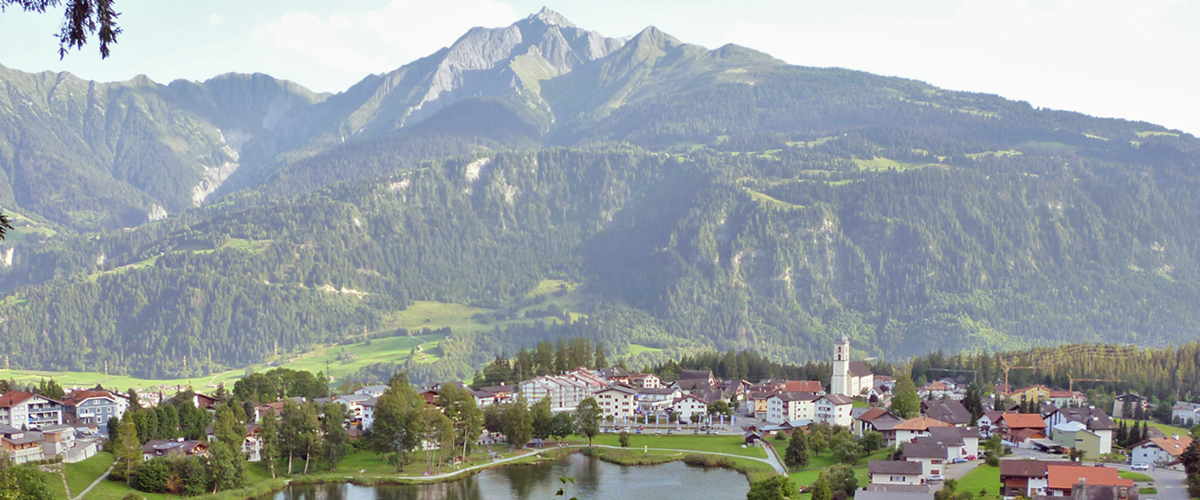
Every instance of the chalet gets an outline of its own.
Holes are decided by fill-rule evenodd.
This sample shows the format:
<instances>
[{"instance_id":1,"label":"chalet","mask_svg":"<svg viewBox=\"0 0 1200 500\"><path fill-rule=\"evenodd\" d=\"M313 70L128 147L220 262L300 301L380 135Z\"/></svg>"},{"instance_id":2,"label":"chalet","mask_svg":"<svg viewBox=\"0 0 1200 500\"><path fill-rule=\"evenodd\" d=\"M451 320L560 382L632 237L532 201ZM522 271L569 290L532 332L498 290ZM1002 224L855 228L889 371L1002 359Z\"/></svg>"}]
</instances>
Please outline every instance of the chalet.
<instances>
[{"instance_id":1,"label":"chalet","mask_svg":"<svg viewBox=\"0 0 1200 500\"><path fill-rule=\"evenodd\" d=\"M362 411L360 425L361 430L368 430L373 426L375 408L378 402L378 398L370 398L370 399L360 402L359 405Z\"/></svg>"},{"instance_id":2,"label":"chalet","mask_svg":"<svg viewBox=\"0 0 1200 500\"><path fill-rule=\"evenodd\" d=\"M672 401L684 395L679 389L662 387L663 388L642 388L638 389L636 398L639 411L650 413L655 413L665 409L670 405Z\"/></svg>"},{"instance_id":3,"label":"chalet","mask_svg":"<svg viewBox=\"0 0 1200 500\"><path fill-rule=\"evenodd\" d=\"M1087 432L1083 435L1076 436L1090 443L1092 439L1085 434L1095 435L1096 446L1086 448L1090 456L1095 457L1112 452L1113 434L1119 426L1115 423L1100 409L1093 407L1058 408L1043 418L1044 428L1050 430L1050 436L1053 440L1060 426L1067 423L1077 423L1082 425ZM1072 430L1077 426L1067 426ZM1068 432L1078 432L1078 430Z\"/></svg>"},{"instance_id":4,"label":"chalet","mask_svg":"<svg viewBox=\"0 0 1200 500\"><path fill-rule=\"evenodd\" d=\"M922 478L927 480L929 476L943 474L944 469L948 456L948 450L944 445L929 443L917 443L913 442L905 445L903 448L903 456L906 461L916 462L921 464L922 470Z\"/></svg>"},{"instance_id":5,"label":"chalet","mask_svg":"<svg viewBox=\"0 0 1200 500\"><path fill-rule=\"evenodd\" d=\"M717 381L710 370L682 370L679 377L674 384L682 390L686 392L694 390L698 388L708 389L714 387Z\"/></svg>"},{"instance_id":6,"label":"chalet","mask_svg":"<svg viewBox=\"0 0 1200 500\"><path fill-rule=\"evenodd\" d=\"M895 427L904 422L904 420L881 408L869 408L854 420L853 429L856 435L861 437L865 431L869 430L878 432L884 436L885 446L889 447L895 445L896 441L896 432Z\"/></svg>"},{"instance_id":7,"label":"chalet","mask_svg":"<svg viewBox=\"0 0 1200 500\"><path fill-rule=\"evenodd\" d=\"M1179 426L1191 427L1200 423L1200 404L1180 401L1175 403L1172 407L1172 423Z\"/></svg>"},{"instance_id":8,"label":"chalet","mask_svg":"<svg viewBox=\"0 0 1200 500\"><path fill-rule=\"evenodd\" d=\"M1002 395L1015 402L1031 401L1034 403L1040 403L1045 400L1048 400L1051 391L1048 387L1041 385L1034 385L1015 390L1003 392Z\"/></svg>"},{"instance_id":9,"label":"chalet","mask_svg":"<svg viewBox=\"0 0 1200 500\"><path fill-rule=\"evenodd\" d=\"M1085 395L1078 391L1050 391L1049 396L1049 402L1059 408L1074 407L1081 407L1085 405L1087 400Z\"/></svg>"},{"instance_id":10,"label":"chalet","mask_svg":"<svg viewBox=\"0 0 1200 500\"><path fill-rule=\"evenodd\" d=\"M491 402L494 404L501 404L513 401L515 399L516 391L514 390L514 386L502 385L496 386L489 386L481 387L479 391L490 393L492 395Z\"/></svg>"},{"instance_id":11,"label":"chalet","mask_svg":"<svg viewBox=\"0 0 1200 500\"><path fill-rule=\"evenodd\" d=\"M733 401L740 401L745 400L747 389L750 385L747 381L738 379L732 380L721 380L713 387L717 390L721 391L722 398Z\"/></svg>"},{"instance_id":12,"label":"chalet","mask_svg":"<svg viewBox=\"0 0 1200 500\"><path fill-rule=\"evenodd\" d=\"M106 426L109 419L121 419L129 405L128 399L106 390L78 390L66 395L62 401L63 409L68 419L72 418L82 424L95 424L101 429L107 430Z\"/></svg>"},{"instance_id":13,"label":"chalet","mask_svg":"<svg viewBox=\"0 0 1200 500\"><path fill-rule=\"evenodd\" d=\"M597 371L597 375L611 383L631 383L632 374L619 366L612 366L614 367L603 368Z\"/></svg>"},{"instance_id":14,"label":"chalet","mask_svg":"<svg viewBox=\"0 0 1200 500\"><path fill-rule=\"evenodd\" d=\"M752 406L749 410L754 414L754 418L761 420L765 420L768 409L768 399L776 393L773 391L757 391L751 390L748 394L747 399Z\"/></svg>"},{"instance_id":15,"label":"chalet","mask_svg":"<svg viewBox=\"0 0 1200 500\"><path fill-rule=\"evenodd\" d=\"M851 412L853 405L853 398L847 396L834 394L827 394L819 397L815 402L814 415L812 418L815 422L824 422L836 426L850 427L854 421L851 416Z\"/></svg>"},{"instance_id":16,"label":"chalet","mask_svg":"<svg viewBox=\"0 0 1200 500\"><path fill-rule=\"evenodd\" d=\"M1036 495L1048 495L1048 466L1052 464L1065 464L1065 462L1055 462L1039 460L1001 460L1000 468L1001 495L1006 498L1022 497L1027 498L1032 498Z\"/></svg>"},{"instance_id":17,"label":"chalet","mask_svg":"<svg viewBox=\"0 0 1200 500\"><path fill-rule=\"evenodd\" d=\"M11 391L0 396L0 425L6 425L18 429L35 429L45 426L60 425L64 423L64 417L61 402L36 394L19 391Z\"/></svg>"},{"instance_id":18,"label":"chalet","mask_svg":"<svg viewBox=\"0 0 1200 500\"><path fill-rule=\"evenodd\" d=\"M245 436L242 445L242 451L248 462L257 462L261 460L262 442L259 436L259 424L255 423L244 423L245 431ZM206 430L206 438L209 443L214 442L216 439L212 424Z\"/></svg>"},{"instance_id":19,"label":"chalet","mask_svg":"<svg viewBox=\"0 0 1200 500\"><path fill-rule=\"evenodd\" d=\"M958 458L971 459L978 456L979 435L977 429L960 427L932 427L928 430L929 436L918 437L914 442L930 442L945 445L948 450L948 458Z\"/></svg>"},{"instance_id":20,"label":"chalet","mask_svg":"<svg viewBox=\"0 0 1200 500\"><path fill-rule=\"evenodd\" d=\"M1050 464L1048 468L1048 477L1047 496L1062 497L1071 496L1074 485L1083 484L1090 486L1102 486L1122 488L1126 488L1125 492L1135 487L1133 480L1120 478L1118 469L1110 467L1084 467L1068 465Z\"/></svg>"},{"instance_id":21,"label":"chalet","mask_svg":"<svg viewBox=\"0 0 1200 500\"><path fill-rule=\"evenodd\" d=\"M7 425L0 424L0 453L7 456L15 463L20 464L35 461L43 460L44 456L43 449L43 436L41 432L21 430Z\"/></svg>"},{"instance_id":22,"label":"chalet","mask_svg":"<svg viewBox=\"0 0 1200 500\"><path fill-rule=\"evenodd\" d=\"M346 415L352 426L362 428L363 410L362 402L376 399L367 394L359 394L344 395L338 396L332 399L332 402L339 403L346 407L347 410Z\"/></svg>"},{"instance_id":23,"label":"chalet","mask_svg":"<svg viewBox=\"0 0 1200 500\"><path fill-rule=\"evenodd\" d=\"M933 381L918 389L918 394L922 399L929 400L937 400L949 398L953 398L956 394L955 390L955 386L944 381Z\"/></svg>"},{"instance_id":24,"label":"chalet","mask_svg":"<svg viewBox=\"0 0 1200 500\"><path fill-rule=\"evenodd\" d=\"M218 403L215 398L199 393L193 392L191 401L196 408L208 410L215 410ZM167 399L167 402L173 402L182 395L180 393L175 396Z\"/></svg>"},{"instance_id":25,"label":"chalet","mask_svg":"<svg viewBox=\"0 0 1200 500\"><path fill-rule=\"evenodd\" d=\"M651 389L662 388L663 386L661 379L657 375L651 374L637 374L629 377L628 381L633 387L641 389L644 388Z\"/></svg>"},{"instance_id":26,"label":"chalet","mask_svg":"<svg viewBox=\"0 0 1200 500\"><path fill-rule=\"evenodd\" d=\"M1001 415L997 425L1002 436L1007 441L1019 444L1029 439L1040 439L1045 437L1046 425L1042 417L1038 414L1005 413Z\"/></svg>"},{"instance_id":27,"label":"chalet","mask_svg":"<svg viewBox=\"0 0 1200 500\"><path fill-rule=\"evenodd\" d=\"M605 416L614 420L631 418L636 415L638 391L632 387L622 384L616 384L608 388L598 391L594 396Z\"/></svg>"},{"instance_id":28,"label":"chalet","mask_svg":"<svg viewBox=\"0 0 1200 500\"><path fill-rule=\"evenodd\" d=\"M820 396L814 393L801 392L795 393L782 392L774 394L768 398L768 409L765 421L771 423L777 424L787 421L802 419L815 420L815 402Z\"/></svg>"},{"instance_id":29,"label":"chalet","mask_svg":"<svg viewBox=\"0 0 1200 500\"><path fill-rule=\"evenodd\" d=\"M1111 414L1113 418L1135 418L1134 412L1139 408L1144 412L1149 410L1150 402L1145 398L1135 393L1127 393L1118 396L1114 399L1113 410Z\"/></svg>"},{"instance_id":30,"label":"chalet","mask_svg":"<svg viewBox=\"0 0 1200 500\"><path fill-rule=\"evenodd\" d=\"M923 436L930 436L929 429L935 427L953 427L949 424L932 418L922 416L905 421L893 427L896 437L897 444L904 444L912 442L916 437Z\"/></svg>"},{"instance_id":31,"label":"chalet","mask_svg":"<svg viewBox=\"0 0 1200 500\"><path fill-rule=\"evenodd\" d=\"M1168 438L1152 438L1137 444L1131 448L1131 464L1136 465L1144 465L1155 466L1169 464L1177 462L1181 455L1192 442L1192 438L1187 436L1173 435Z\"/></svg>"},{"instance_id":32,"label":"chalet","mask_svg":"<svg viewBox=\"0 0 1200 500\"><path fill-rule=\"evenodd\" d=\"M935 400L931 401L924 401L921 405L923 414L928 417L933 418L957 427L966 427L974 424L971 412L960 402L955 400Z\"/></svg>"},{"instance_id":33,"label":"chalet","mask_svg":"<svg viewBox=\"0 0 1200 500\"><path fill-rule=\"evenodd\" d=\"M1016 412L996 411L987 411L975 422L980 431L980 436L984 438L988 438L993 434L999 431L998 426L1000 416L1006 413L1014 413Z\"/></svg>"},{"instance_id":34,"label":"chalet","mask_svg":"<svg viewBox=\"0 0 1200 500\"><path fill-rule=\"evenodd\" d=\"M868 478L870 484L887 484L918 485L924 483L923 467L922 463L914 461L895 461L871 460L868 467Z\"/></svg>"},{"instance_id":35,"label":"chalet","mask_svg":"<svg viewBox=\"0 0 1200 500\"><path fill-rule=\"evenodd\" d=\"M196 455L208 457L208 452L209 446L206 442L191 440L186 440L181 438L177 440L151 440L142 445L143 460L149 460L158 457L164 457L177 454L181 454L189 456Z\"/></svg>"}]
</instances>

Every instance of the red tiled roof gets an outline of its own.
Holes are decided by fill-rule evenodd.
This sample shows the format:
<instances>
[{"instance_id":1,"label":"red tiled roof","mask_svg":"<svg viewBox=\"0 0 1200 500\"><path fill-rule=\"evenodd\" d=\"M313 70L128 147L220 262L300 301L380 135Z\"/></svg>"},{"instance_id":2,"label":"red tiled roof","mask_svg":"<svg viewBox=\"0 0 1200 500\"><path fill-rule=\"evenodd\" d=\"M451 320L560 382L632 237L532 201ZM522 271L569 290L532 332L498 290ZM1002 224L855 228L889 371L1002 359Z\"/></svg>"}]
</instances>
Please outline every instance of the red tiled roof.
<instances>
[{"instance_id":1,"label":"red tiled roof","mask_svg":"<svg viewBox=\"0 0 1200 500\"><path fill-rule=\"evenodd\" d=\"M895 430L925 431L932 427L949 427L952 425L945 422L924 416L908 420L895 426Z\"/></svg>"},{"instance_id":2,"label":"red tiled roof","mask_svg":"<svg viewBox=\"0 0 1200 500\"><path fill-rule=\"evenodd\" d=\"M881 416L887 412L881 408L871 408L858 417L859 420L869 422Z\"/></svg>"},{"instance_id":3,"label":"red tiled roof","mask_svg":"<svg viewBox=\"0 0 1200 500\"><path fill-rule=\"evenodd\" d=\"M25 401L34 396L36 394L20 391L11 391L0 396L0 408L9 408Z\"/></svg>"},{"instance_id":4,"label":"red tiled roof","mask_svg":"<svg viewBox=\"0 0 1200 500\"><path fill-rule=\"evenodd\" d=\"M1048 465L1048 487L1052 489L1069 490L1076 484L1083 482L1090 486L1096 485L1109 486L1123 486L1132 487L1135 483L1130 479L1123 479L1119 477L1119 472L1116 468L1104 467L1084 467L1065 465Z\"/></svg>"},{"instance_id":5,"label":"red tiled roof","mask_svg":"<svg viewBox=\"0 0 1200 500\"><path fill-rule=\"evenodd\" d=\"M791 380L784 383L783 392L813 392L811 393L821 392L824 390L820 382L821 381L799 380Z\"/></svg>"},{"instance_id":6,"label":"red tiled roof","mask_svg":"<svg viewBox=\"0 0 1200 500\"><path fill-rule=\"evenodd\" d=\"M1000 416L1000 421L1005 422L1010 429L1021 429L1025 428L1032 429L1045 429L1045 422L1039 414L1030 414L1008 413Z\"/></svg>"}]
</instances>

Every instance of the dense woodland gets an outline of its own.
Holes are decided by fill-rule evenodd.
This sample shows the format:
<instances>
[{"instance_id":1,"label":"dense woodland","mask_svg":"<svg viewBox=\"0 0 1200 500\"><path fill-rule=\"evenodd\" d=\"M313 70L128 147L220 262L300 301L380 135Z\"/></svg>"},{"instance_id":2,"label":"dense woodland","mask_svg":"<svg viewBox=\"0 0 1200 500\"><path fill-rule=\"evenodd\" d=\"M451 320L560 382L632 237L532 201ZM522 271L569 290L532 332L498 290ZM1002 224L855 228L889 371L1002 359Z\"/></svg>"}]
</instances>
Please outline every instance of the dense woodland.
<instances>
[{"instance_id":1,"label":"dense woodland","mask_svg":"<svg viewBox=\"0 0 1200 500\"><path fill-rule=\"evenodd\" d=\"M842 70L790 67L763 54L731 46L709 52L648 30L613 55L543 85L542 94L463 100L413 126L314 149L313 134L328 134L319 110L345 102L262 77L224 77L200 84L143 82L105 89L103 114L73 114L82 104L52 91L82 81L3 72L24 101L1 112L0 203L23 214L4 246L12 257L0 271L0 339L12 368L99 371L157 377L202 375L395 329L389 317L418 300L474 305L503 313L546 278L579 283L589 299L544 318L449 334L437 362L407 367L415 381L467 380L493 359L566 336L602 343L609 356L645 365L708 351L750 351L775 362L824 361L838 332L848 333L858 356L897 360L938 350L973 353L1096 342L1143 346L1192 340L1198 330L1200 215L1200 141L1153 125L1042 109L992 96L946 91L913 81ZM249 166L197 210L167 183L201 175L161 146L165 141L205 151L204 168L233 158L206 124L254 131L238 160ZM8 147L19 133L44 138L45 150L73 168L36 167L28 144ZM286 128L265 130L262 115L280 98L305 111ZM149 223L140 209L166 205L170 217ZM117 118L123 106L150 111L121 115L124 128L96 128ZM83 138L64 142L48 133L59 128ZM395 371L389 364L366 369L360 378ZM99 147L114 141L134 149L124 152ZM37 110L42 121L20 121Z\"/></svg>"}]
</instances>

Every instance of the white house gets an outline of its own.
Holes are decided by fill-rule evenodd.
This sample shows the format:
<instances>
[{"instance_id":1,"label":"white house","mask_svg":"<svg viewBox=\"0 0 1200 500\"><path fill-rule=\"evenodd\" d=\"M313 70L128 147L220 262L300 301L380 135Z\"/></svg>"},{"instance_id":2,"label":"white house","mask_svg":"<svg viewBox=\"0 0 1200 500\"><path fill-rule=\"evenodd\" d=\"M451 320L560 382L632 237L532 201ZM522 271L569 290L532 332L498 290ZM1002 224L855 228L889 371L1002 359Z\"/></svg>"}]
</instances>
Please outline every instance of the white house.
<instances>
[{"instance_id":1,"label":"white house","mask_svg":"<svg viewBox=\"0 0 1200 500\"><path fill-rule=\"evenodd\" d=\"M674 400L684 395L678 388L640 388L636 397L639 410L649 413L655 413L664 410L669 407Z\"/></svg>"},{"instance_id":2,"label":"white house","mask_svg":"<svg viewBox=\"0 0 1200 500\"><path fill-rule=\"evenodd\" d=\"M546 396L550 396L552 404L551 408L553 412L573 412L581 401L592 395L590 383L577 375L572 377L562 376L543 376L521 382L517 388L530 404L536 403Z\"/></svg>"},{"instance_id":3,"label":"white house","mask_svg":"<svg viewBox=\"0 0 1200 500\"><path fill-rule=\"evenodd\" d=\"M1179 426L1190 427L1200 423L1200 404L1180 401L1175 403L1172 407L1172 422Z\"/></svg>"},{"instance_id":4,"label":"white house","mask_svg":"<svg viewBox=\"0 0 1200 500\"><path fill-rule=\"evenodd\" d=\"M914 461L871 460L868 469L869 473L868 478L870 484L905 485L919 485L924 483L923 467L922 463Z\"/></svg>"},{"instance_id":5,"label":"white house","mask_svg":"<svg viewBox=\"0 0 1200 500\"><path fill-rule=\"evenodd\" d=\"M914 443L905 444L903 451L904 460L920 463L922 468L922 478L927 479L932 475L943 474L945 463L948 457L947 448L941 444L923 443Z\"/></svg>"},{"instance_id":6,"label":"white house","mask_svg":"<svg viewBox=\"0 0 1200 500\"><path fill-rule=\"evenodd\" d=\"M596 392L594 396L605 416L614 420L620 419L622 420L635 417L637 405L637 391L631 387L621 384L617 384L610 387Z\"/></svg>"},{"instance_id":7,"label":"white house","mask_svg":"<svg viewBox=\"0 0 1200 500\"><path fill-rule=\"evenodd\" d=\"M1094 407L1085 407L1083 408L1059 408L1047 415L1043 418L1046 428L1050 430L1050 437L1053 439L1056 426L1069 422L1077 422L1084 425L1088 431L1096 436L1098 443L1094 452L1096 456L1111 453L1113 433L1119 426L1110 419L1104 411Z\"/></svg>"},{"instance_id":8,"label":"white house","mask_svg":"<svg viewBox=\"0 0 1200 500\"><path fill-rule=\"evenodd\" d=\"M828 394L821 397L815 401L815 410L813 420L816 422L825 422L831 425L837 426L850 427L853 423L853 419L851 413L853 406L853 399L847 396L836 394Z\"/></svg>"},{"instance_id":9,"label":"white house","mask_svg":"<svg viewBox=\"0 0 1200 500\"><path fill-rule=\"evenodd\" d=\"M1136 445L1131 450L1131 464L1136 465L1148 465L1152 466L1165 464L1176 461L1191 443L1192 439L1187 436L1172 435L1166 438L1152 438Z\"/></svg>"},{"instance_id":10,"label":"white house","mask_svg":"<svg viewBox=\"0 0 1200 500\"><path fill-rule=\"evenodd\" d=\"M375 385L371 385L363 387L355 391L354 394L367 395L374 398L380 397L384 392L390 388L389 386L380 384Z\"/></svg>"},{"instance_id":11,"label":"white house","mask_svg":"<svg viewBox=\"0 0 1200 500\"><path fill-rule=\"evenodd\" d=\"M701 417L707 413L708 403L698 397L689 394L681 397L673 402L670 409L676 413L680 422L689 422L693 420L692 416L696 416L696 422Z\"/></svg>"},{"instance_id":12,"label":"white house","mask_svg":"<svg viewBox=\"0 0 1200 500\"><path fill-rule=\"evenodd\" d=\"M45 426L54 426L63 424L63 410L60 402L36 394L19 391L11 391L0 396L0 425L5 425L20 429L35 429Z\"/></svg>"},{"instance_id":13,"label":"white house","mask_svg":"<svg viewBox=\"0 0 1200 500\"><path fill-rule=\"evenodd\" d=\"M897 444L904 444L909 443L918 437L925 436L930 436L930 429L936 427L953 427L952 425L930 417L921 416L903 422L894 426L893 429L895 432Z\"/></svg>"},{"instance_id":14,"label":"white house","mask_svg":"<svg viewBox=\"0 0 1200 500\"><path fill-rule=\"evenodd\" d=\"M377 404L377 398L372 398L370 399L359 403L362 411L361 416L361 429L364 430L370 429L373 424L375 408Z\"/></svg>"},{"instance_id":15,"label":"white house","mask_svg":"<svg viewBox=\"0 0 1200 500\"><path fill-rule=\"evenodd\" d=\"M661 380L657 375L651 374L646 374L636 374L629 377L630 384L637 388L655 389L664 387Z\"/></svg>"},{"instance_id":16,"label":"white house","mask_svg":"<svg viewBox=\"0 0 1200 500\"><path fill-rule=\"evenodd\" d=\"M780 424L788 421L804 419L815 420L816 401L820 396L813 393L785 393L774 394L767 399L767 408L766 423Z\"/></svg>"},{"instance_id":17,"label":"white house","mask_svg":"<svg viewBox=\"0 0 1200 500\"><path fill-rule=\"evenodd\" d=\"M368 401L377 399L367 394L359 394L355 394L338 396L332 399L332 402L339 403L347 408L347 417L352 424L357 424L362 429L363 415L363 408L362 403Z\"/></svg>"}]
</instances>

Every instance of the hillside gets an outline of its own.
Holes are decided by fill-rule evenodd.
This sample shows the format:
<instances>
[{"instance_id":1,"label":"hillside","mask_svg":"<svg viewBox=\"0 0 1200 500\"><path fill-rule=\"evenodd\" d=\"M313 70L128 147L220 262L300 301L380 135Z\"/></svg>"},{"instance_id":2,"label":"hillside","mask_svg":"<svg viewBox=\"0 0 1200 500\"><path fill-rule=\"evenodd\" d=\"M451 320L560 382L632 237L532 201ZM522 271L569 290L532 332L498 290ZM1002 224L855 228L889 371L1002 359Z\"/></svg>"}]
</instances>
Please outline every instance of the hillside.
<instances>
[{"instance_id":1,"label":"hillside","mask_svg":"<svg viewBox=\"0 0 1200 500\"><path fill-rule=\"evenodd\" d=\"M1200 320L1190 305L1200 299L1197 261L1200 141L1152 124L1098 118L854 71L789 66L765 54L733 45L709 51L649 28L628 39L604 38L545 10L506 28L472 30L447 49L328 97L264 75L227 75L201 83L77 84L106 90L108 112L71 123L72 107L0 106L8 180L31 174L30 151L61 151L50 170L78 182L53 184L66 204L10 181L12 197L0 203L22 214L0 271L0 335L13 368L94 371L105 364L138 377L195 377L406 327L394 319L417 300L473 306L414 378L467 377L494 356L565 334L588 337L643 360L700 349L753 349L781 361L823 360L836 333L848 332L860 354L891 357L1086 342L1133 343L1195 339ZM74 77L7 71L8 103L54 102L46 79ZM136 131L142 150L161 153L132 175L96 144L127 144ZM549 280L575 291L545 312L529 295ZM134 129L95 126L127 109L149 110L119 116ZM168 217L149 222L152 206L162 206ZM240 166L214 177L207 172L232 162ZM174 185L148 183L147 177L171 179Z\"/></svg>"}]
</instances>

